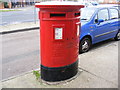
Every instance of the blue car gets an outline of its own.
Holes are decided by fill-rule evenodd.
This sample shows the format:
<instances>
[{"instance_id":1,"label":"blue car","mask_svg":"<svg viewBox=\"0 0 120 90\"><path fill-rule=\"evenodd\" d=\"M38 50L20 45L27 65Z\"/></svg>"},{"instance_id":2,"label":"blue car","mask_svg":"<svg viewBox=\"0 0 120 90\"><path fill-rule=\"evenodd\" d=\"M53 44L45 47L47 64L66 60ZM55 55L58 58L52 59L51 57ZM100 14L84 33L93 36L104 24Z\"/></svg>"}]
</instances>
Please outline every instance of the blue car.
<instances>
[{"instance_id":1,"label":"blue car","mask_svg":"<svg viewBox=\"0 0 120 90\"><path fill-rule=\"evenodd\" d=\"M120 14L118 9L114 7L110 7L98 6L91 6L93 7L88 7L81 9L81 27L80 34L79 53L83 53L89 51L90 48L92 44L94 44L108 39L113 38L116 40L120 40Z\"/></svg>"}]
</instances>

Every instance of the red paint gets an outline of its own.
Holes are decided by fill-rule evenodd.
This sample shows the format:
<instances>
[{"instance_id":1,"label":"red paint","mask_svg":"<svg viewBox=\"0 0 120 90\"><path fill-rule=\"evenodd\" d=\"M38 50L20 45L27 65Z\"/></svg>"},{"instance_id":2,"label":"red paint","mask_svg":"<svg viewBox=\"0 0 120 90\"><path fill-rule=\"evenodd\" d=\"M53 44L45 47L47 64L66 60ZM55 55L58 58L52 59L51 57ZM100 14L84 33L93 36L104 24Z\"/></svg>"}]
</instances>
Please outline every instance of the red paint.
<instances>
[{"instance_id":1,"label":"red paint","mask_svg":"<svg viewBox=\"0 0 120 90\"><path fill-rule=\"evenodd\" d=\"M77 23L81 21L80 20L79 15L75 15L75 13L80 13L80 10L78 9L85 7L82 5L36 5L37 8L40 8L39 16L40 20L40 40L41 58L41 63L43 66L50 67L60 67L69 65L77 61L78 59L79 39L79 35L77 35ZM63 28L62 37L64 38L57 40L55 38L55 28ZM58 16L55 16L56 15Z\"/></svg>"}]
</instances>

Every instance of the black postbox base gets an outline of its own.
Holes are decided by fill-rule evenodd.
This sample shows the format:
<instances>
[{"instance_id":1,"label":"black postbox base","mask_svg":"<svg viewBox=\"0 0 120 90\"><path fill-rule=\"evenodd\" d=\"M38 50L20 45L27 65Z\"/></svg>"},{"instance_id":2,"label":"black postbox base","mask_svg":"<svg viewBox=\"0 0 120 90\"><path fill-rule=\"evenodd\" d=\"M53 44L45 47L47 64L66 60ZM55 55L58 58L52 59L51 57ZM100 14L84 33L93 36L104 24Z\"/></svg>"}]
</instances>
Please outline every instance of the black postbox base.
<instances>
[{"instance_id":1,"label":"black postbox base","mask_svg":"<svg viewBox=\"0 0 120 90\"><path fill-rule=\"evenodd\" d=\"M45 80L46 81L52 82L65 80L70 78L76 75L78 71L78 59L76 62L70 65L62 67L52 68L46 67L42 65L41 66L41 79Z\"/></svg>"}]
</instances>

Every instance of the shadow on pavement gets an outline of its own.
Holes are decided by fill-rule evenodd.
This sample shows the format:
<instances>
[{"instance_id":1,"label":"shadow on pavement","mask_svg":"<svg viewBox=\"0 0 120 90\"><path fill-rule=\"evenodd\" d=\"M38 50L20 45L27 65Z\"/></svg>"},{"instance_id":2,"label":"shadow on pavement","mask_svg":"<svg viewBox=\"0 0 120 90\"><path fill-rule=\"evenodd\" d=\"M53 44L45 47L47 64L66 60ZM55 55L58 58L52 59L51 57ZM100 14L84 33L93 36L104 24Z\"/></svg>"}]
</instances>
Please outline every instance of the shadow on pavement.
<instances>
[{"instance_id":1,"label":"shadow on pavement","mask_svg":"<svg viewBox=\"0 0 120 90\"><path fill-rule=\"evenodd\" d=\"M90 50L90 51L103 47L115 42L117 42L113 39L109 39L95 44L93 45L92 46Z\"/></svg>"}]
</instances>

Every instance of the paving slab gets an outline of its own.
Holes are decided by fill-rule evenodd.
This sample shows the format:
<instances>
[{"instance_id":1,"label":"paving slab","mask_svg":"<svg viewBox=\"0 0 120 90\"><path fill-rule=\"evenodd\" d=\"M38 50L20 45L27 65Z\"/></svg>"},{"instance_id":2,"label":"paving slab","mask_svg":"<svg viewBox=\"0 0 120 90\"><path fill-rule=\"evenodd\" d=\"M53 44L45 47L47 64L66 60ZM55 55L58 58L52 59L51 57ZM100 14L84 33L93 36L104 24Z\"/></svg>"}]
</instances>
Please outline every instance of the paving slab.
<instances>
[{"instance_id":1,"label":"paving slab","mask_svg":"<svg viewBox=\"0 0 120 90\"><path fill-rule=\"evenodd\" d=\"M116 41L111 41L113 40L109 41L111 43L105 43L107 44L96 49L92 50L87 53L82 54L79 56L80 60L80 64L81 68L82 68L100 77L112 82L117 85L118 85L118 42Z\"/></svg>"},{"instance_id":2,"label":"paving slab","mask_svg":"<svg viewBox=\"0 0 120 90\"><path fill-rule=\"evenodd\" d=\"M12 79L7 81L2 82L2 88L114 88L118 87L114 84L110 82L95 76L88 73L89 72L82 71L84 72L79 73L76 78L75 78L71 80L63 81L61 83L57 84L48 84L40 80L41 81L37 80L36 81L36 77L33 74L32 72Z\"/></svg>"},{"instance_id":3,"label":"paving slab","mask_svg":"<svg viewBox=\"0 0 120 90\"><path fill-rule=\"evenodd\" d=\"M56 86L52 86L46 85L37 80L36 79L36 78L31 71L30 73L28 73L24 75L22 75L18 77L12 79L4 82L2 84L2 88L48 88L46 87L50 88L48 87L54 87Z\"/></svg>"},{"instance_id":4,"label":"paving slab","mask_svg":"<svg viewBox=\"0 0 120 90\"><path fill-rule=\"evenodd\" d=\"M114 84L108 81L101 78L95 76L91 74L84 71L74 80L73 80L70 82L66 84L62 85L60 85L61 89L62 87L67 88L117 88L117 85Z\"/></svg>"}]
</instances>

